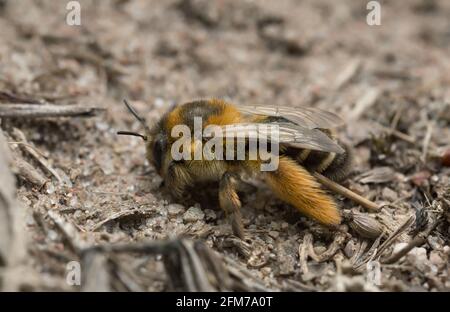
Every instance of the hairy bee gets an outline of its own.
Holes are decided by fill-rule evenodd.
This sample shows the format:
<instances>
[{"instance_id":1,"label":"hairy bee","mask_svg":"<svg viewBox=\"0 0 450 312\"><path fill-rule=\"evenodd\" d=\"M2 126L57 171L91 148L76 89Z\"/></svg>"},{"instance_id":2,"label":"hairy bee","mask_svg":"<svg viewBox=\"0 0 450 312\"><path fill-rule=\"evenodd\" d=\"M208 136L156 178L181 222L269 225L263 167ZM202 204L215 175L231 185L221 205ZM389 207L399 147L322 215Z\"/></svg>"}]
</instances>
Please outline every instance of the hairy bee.
<instances>
[{"instance_id":1,"label":"hairy bee","mask_svg":"<svg viewBox=\"0 0 450 312\"><path fill-rule=\"evenodd\" d=\"M145 120L125 101L126 106L145 128L145 135L124 131L117 132L119 134L138 135L146 141L146 151L149 162L154 165L169 191L176 197L180 198L188 186L194 185L198 182L211 181L219 182L219 204L230 220L233 232L241 238L245 236L240 211L241 203L236 190L242 174L247 173L257 176L261 176L276 195L299 210L303 214L325 225L335 226L341 223L341 215L335 202L322 188L312 175L313 172L318 172L335 181L345 178L349 170L351 160L349 148L338 141L332 133L332 129L341 123L340 118L332 113L312 108L298 108L267 106L239 106L216 99L195 101L174 107L163 116L153 127L149 127ZM278 168L273 171L261 171L259 165L264 161L260 157L250 160L247 153L245 158L240 160L213 159L209 160L175 160L171 152L176 139L171 135L176 125L186 125L190 131L194 133L194 120L199 117L203 120L203 129L210 125L225 127L231 125L237 126L237 134L245 138L245 144L249 145L252 140L260 140L261 136L255 136L244 130L240 134L239 125L276 125L280 131L276 141L279 145ZM224 144L223 153L230 147Z\"/></svg>"}]
</instances>

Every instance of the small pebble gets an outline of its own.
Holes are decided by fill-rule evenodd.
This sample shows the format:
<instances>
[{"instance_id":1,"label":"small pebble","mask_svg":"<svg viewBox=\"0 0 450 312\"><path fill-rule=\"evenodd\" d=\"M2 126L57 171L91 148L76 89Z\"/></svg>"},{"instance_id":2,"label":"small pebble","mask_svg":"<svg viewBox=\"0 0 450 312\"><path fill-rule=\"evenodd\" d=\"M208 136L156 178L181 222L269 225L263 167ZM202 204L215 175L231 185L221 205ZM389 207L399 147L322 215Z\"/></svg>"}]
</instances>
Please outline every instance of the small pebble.
<instances>
[{"instance_id":1,"label":"small pebble","mask_svg":"<svg viewBox=\"0 0 450 312\"><path fill-rule=\"evenodd\" d=\"M154 106L157 108L161 108L165 106L165 103L163 99L161 98L156 98L154 102Z\"/></svg>"},{"instance_id":2,"label":"small pebble","mask_svg":"<svg viewBox=\"0 0 450 312\"><path fill-rule=\"evenodd\" d=\"M419 270L422 271L426 270L427 266L429 266L428 258L426 249L422 247L414 247L407 255L407 257L410 263L414 266Z\"/></svg>"},{"instance_id":3,"label":"small pebble","mask_svg":"<svg viewBox=\"0 0 450 312\"><path fill-rule=\"evenodd\" d=\"M445 254L450 255L450 246L444 246L443 250Z\"/></svg>"},{"instance_id":4,"label":"small pebble","mask_svg":"<svg viewBox=\"0 0 450 312\"><path fill-rule=\"evenodd\" d=\"M262 269L260 270L263 276L265 276L265 277L270 275L271 271L272 271L270 267L262 267L264 268L260 268Z\"/></svg>"},{"instance_id":5,"label":"small pebble","mask_svg":"<svg viewBox=\"0 0 450 312\"><path fill-rule=\"evenodd\" d=\"M277 239L279 236L279 232L277 231L269 231L268 234L269 236L275 239Z\"/></svg>"},{"instance_id":6,"label":"small pebble","mask_svg":"<svg viewBox=\"0 0 450 312\"><path fill-rule=\"evenodd\" d=\"M444 267L446 263L446 262L443 258L440 252L438 251L434 251L434 250L430 252L430 256L429 259L431 263L435 265L440 269Z\"/></svg>"},{"instance_id":7,"label":"small pebble","mask_svg":"<svg viewBox=\"0 0 450 312\"><path fill-rule=\"evenodd\" d=\"M179 204L171 204L167 206L167 212L169 216L176 216L182 214L185 210L184 206Z\"/></svg>"},{"instance_id":8,"label":"small pebble","mask_svg":"<svg viewBox=\"0 0 450 312\"><path fill-rule=\"evenodd\" d=\"M406 246L407 246L407 243L402 242L400 243L396 243L398 244L394 245L392 254L396 254Z\"/></svg>"},{"instance_id":9,"label":"small pebble","mask_svg":"<svg viewBox=\"0 0 450 312\"><path fill-rule=\"evenodd\" d=\"M48 233L48 237L51 241L55 241L58 237L58 236L57 232L53 230L49 230Z\"/></svg>"},{"instance_id":10,"label":"small pebble","mask_svg":"<svg viewBox=\"0 0 450 312\"><path fill-rule=\"evenodd\" d=\"M313 248L315 253L319 255L320 254L321 254L327 250L327 248L323 246L316 246L314 247Z\"/></svg>"},{"instance_id":11,"label":"small pebble","mask_svg":"<svg viewBox=\"0 0 450 312\"><path fill-rule=\"evenodd\" d=\"M351 258L354 254L356 250L356 245L354 241L350 240L347 244L344 249L344 252L347 257L347 258Z\"/></svg>"},{"instance_id":12,"label":"small pebble","mask_svg":"<svg viewBox=\"0 0 450 312\"><path fill-rule=\"evenodd\" d=\"M207 221L212 221L217 219L217 215L216 214L213 210L209 209L205 209L204 214L205 212L205 217Z\"/></svg>"},{"instance_id":13,"label":"small pebble","mask_svg":"<svg viewBox=\"0 0 450 312\"><path fill-rule=\"evenodd\" d=\"M385 187L382 192L382 196L385 200L390 201L394 201L398 199L397 193L391 189L387 187Z\"/></svg>"},{"instance_id":14,"label":"small pebble","mask_svg":"<svg viewBox=\"0 0 450 312\"><path fill-rule=\"evenodd\" d=\"M204 212L199 208L197 207L191 207L184 213L183 218L183 220L186 222L195 222L201 220L203 220L205 216Z\"/></svg>"}]
</instances>

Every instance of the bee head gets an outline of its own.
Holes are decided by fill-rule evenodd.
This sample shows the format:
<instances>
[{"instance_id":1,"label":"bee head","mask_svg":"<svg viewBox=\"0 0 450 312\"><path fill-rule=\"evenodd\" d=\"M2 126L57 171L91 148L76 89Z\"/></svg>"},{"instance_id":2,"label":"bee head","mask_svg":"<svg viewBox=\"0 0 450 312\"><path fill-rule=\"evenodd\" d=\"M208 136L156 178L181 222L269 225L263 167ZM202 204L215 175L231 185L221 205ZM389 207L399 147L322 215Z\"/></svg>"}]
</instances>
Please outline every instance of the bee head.
<instances>
[{"instance_id":1,"label":"bee head","mask_svg":"<svg viewBox=\"0 0 450 312\"><path fill-rule=\"evenodd\" d=\"M163 129L161 121L158 123L151 129L144 118L138 114L136 110L124 99L124 104L134 117L140 122L144 129L144 134L128 131L118 131L117 134L120 135L129 135L141 137L145 141L146 145L146 156L149 161L161 175L162 171L162 168L166 152L168 151L167 144L167 138Z\"/></svg>"},{"instance_id":2,"label":"bee head","mask_svg":"<svg viewBox=\"0 0 450 312\"><path fill-rule=\"evenodd\" d=\"M161 174L163 164L163 160L165 156L167 149L167 140L165 135L161 133L157 133L156 135L152 136L150 140L148 140L146 148L147 158L151 164L155 167L159 174Z\"/></svg>"},{"instance_id":3,"label":"bee head","mask_svg":"<svg viewBox=\"0 0 450 312\"><path fill-rule=\"evenodd\" d=\"M144 129L144 134L139 133L130 131L118 131L117 134L122 135L130 135L137 136L141 138L145 141L145 147L148 161L152 164L160 175L164 175L167 170L163 170L163 167L167 167L169 154L166 152L170 149L167 144L169 144L166 133L164 130L163 121L161 120L155 125L151 129L148 125L145 119L137 113L137 111L127 102L129 101L124 100L125 105L133 116L138 120Z\"/></svg>"}]
</instances>

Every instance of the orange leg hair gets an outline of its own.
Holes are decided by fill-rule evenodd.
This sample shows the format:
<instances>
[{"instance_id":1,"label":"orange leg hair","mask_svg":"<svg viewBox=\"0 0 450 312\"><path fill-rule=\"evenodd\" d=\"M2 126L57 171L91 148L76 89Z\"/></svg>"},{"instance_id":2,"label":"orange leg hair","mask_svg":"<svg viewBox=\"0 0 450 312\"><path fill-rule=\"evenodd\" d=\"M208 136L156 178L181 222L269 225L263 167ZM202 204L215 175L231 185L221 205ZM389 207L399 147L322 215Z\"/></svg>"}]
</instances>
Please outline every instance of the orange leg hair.
<instances>
[{"instance_id":1,"label":"orange leg hair","mask_svg":"<svg viewBox=\"0 0 450 312\"><path fill-rule=\"evenodd\" d=\"M336 204L331 197L327 195L320 185L310 173L291 159L286 157L280 157L279 162L279 166L277 170L272 172L267 172L265 178L267 183L278 197L297 208L301 212L307 216L325 225L335 226L341 223L341 217Z\"/></svg>"}]
</instances>

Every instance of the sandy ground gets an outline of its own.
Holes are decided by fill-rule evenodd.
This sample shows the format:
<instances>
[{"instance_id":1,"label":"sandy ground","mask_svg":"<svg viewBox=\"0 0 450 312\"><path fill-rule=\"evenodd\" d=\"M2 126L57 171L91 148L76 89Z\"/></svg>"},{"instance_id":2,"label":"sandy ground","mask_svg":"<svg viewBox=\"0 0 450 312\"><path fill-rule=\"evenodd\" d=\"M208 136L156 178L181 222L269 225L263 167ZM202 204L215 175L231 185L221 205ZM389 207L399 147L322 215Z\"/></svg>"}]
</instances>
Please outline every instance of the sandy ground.
<instances>
[{"instance_id":1,"label":"sandy ground","mask_svg":"<svg viewBox=\"0 0 450 312\"><path fill-rule=\"evenodd\" d=\"M450 289L449 268L449 236L450 170L442 156L450 147L450 1L382 1L381 26L369 26L366 22L366 1L180 1L81 1L81 26L67 26L65 1L0 1L0 105L24 100L103 107L105 111L92 118L2 118L1 127L8 142L24 141L14 128L22 131L28 143L44 155L60 180L39 163L19 144L8 143L14 157L29 162L47 181L43 187L19 175L18 197L26 212L26 260L22 266L29 276L20 280L18 289L75 291L84 287L92 289L162 291L176 288L164 269L165 257L138 253L109 254L95 258L101 264L86 266L79 249L97 244L143 242L181 237L201 241L233 270L235 280L243 276L252 281L228 289L317 290L399 290L442 291ZM291 207L278 200L259 181L252 181L258 190L242 195L244 224L251 239L247 243L235 238L217 203L214 187L199 191L198 199L177 203L161 190L161 179L145 159L144 144L137 138L116 136L116 130L142 130L123 105L121 100L126 98L153 123L173 104L217 96L236 103L318 107L340 114L347 125L339 130L340 137L354 148L355 165L352 175L343 185L384 207L379 212L370 212L342 196L335 196L343 211L368 213L384 228L384 234L377 239L366 239L345 222L338 232L326 229L303 217ZM75 286L66 284L67 262L82 261L82 269L95 275L105 271L103 283ZM424 241L399 260L392 263L386 260L419 235L425 235ZM381 265L381 281L378 286L368 281L367 265L357 265L370 259ZM375 249L384 243L385 250L378 255Z\"/></svg>"}]
</instances>

